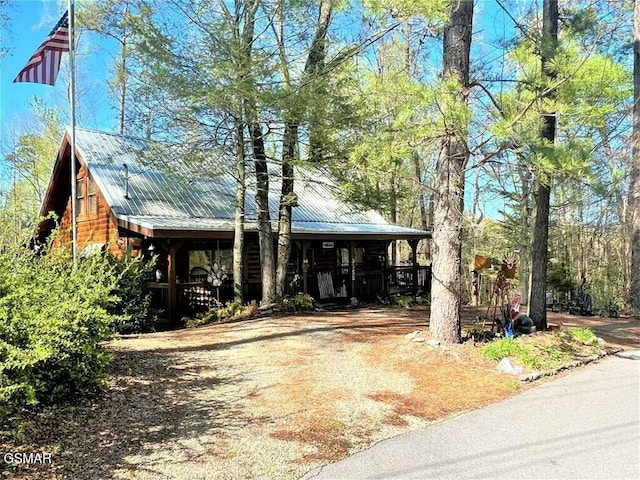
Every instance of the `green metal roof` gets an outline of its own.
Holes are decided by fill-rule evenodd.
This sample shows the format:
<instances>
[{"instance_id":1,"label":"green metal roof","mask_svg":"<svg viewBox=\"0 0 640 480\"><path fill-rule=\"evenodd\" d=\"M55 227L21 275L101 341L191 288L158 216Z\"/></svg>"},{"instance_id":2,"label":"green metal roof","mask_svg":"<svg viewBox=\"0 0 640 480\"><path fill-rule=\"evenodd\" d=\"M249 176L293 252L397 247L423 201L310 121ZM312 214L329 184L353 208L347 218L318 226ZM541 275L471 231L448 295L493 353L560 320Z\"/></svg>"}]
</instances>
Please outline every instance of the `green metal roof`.
<instances>
[{"instance_id":1,"label":"green metal roof","mask_svg":"<svg viewBox=\"0 0 640 480\"><path fill-rule=\"evenodd\" d=\"M200 154L190 154L183 146L145 140L119 135L76 128L76 150L86 164L93 179L118 220L154 231L233 231L234 203L237 182L233 175L233 161L222 153L203 158ZM376 211L363 211L339 198L335 181L323 169L311 167L296 167L294 189L298 197L298 206L293 208L292 233L312 236L329 235L379 236L383 238L424 238L430 236L428 232L390 224ZM246 228L250 231L256 228L255 200L255 174L248 167L245 212ZM279 166L271 164L269 168L272 175L270 182L269 203L271 218L277 220L281 184L278 176ZM123 164L128 167L128 183L125 179Z\"/></svg>"}]
</instances>

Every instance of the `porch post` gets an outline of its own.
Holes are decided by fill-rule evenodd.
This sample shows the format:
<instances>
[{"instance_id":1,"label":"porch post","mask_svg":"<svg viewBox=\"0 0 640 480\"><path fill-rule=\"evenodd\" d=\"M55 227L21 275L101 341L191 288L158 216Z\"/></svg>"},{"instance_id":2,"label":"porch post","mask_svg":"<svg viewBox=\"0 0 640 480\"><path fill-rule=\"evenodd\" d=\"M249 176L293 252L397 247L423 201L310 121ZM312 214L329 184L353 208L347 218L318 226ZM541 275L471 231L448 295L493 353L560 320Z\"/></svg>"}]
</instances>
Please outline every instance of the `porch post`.
<instances>
[{"instance_id":1,"label":"porch post","mask_svg":"<svg viewBox=\"0 0 640 480\"><path fill-rule=\"evenodd\" d=\"M303 292L308 295L308 279L309 261L307 257L307 252L310 242L305 240L306 241L302 241L302 247L301 245L302 253L302 261L303 283Z\"/></svg>"},{"instance_id":2,"label":"porch post","mask_svg":"<svg viewBox=\"0 0 640 480\"><path fill-rule=\"evenodd\" d=\"M383 267L383 288L385 296L389 297L388 272L389 274L388 267L388 251L390 243L389 241L383 241L382 243L384 256Z\"/></svg>"},{"instance_id":3,"label":"porch post","mask_svg":"<svg viewBox=\"0 0 640 480\"><path fill-rule=\"evenodd\" d=\"M413 294L414 298L417 294L418 288L418 274L417 251L417 247L419 240L417 239L409 239L408 242L411 248L412 252L412 272Z\"/></svg>"},{"instance_id":4,"label":"porch post","mask_svg":"<svg viewBox=\"0 0 640 480\"><path fill-rule=\"evenodd\" d=\"M176 275L176 264L177 242L172 242L170 238L168 241L169 246L168 265L168 314L170 322L174 322L178 314L178 301Z\"/></svg>"},{"instance_id":5,"label":"porch post","mask_svg":"<svg viewBox=\"0 0 640 480\"><path fill-rule=\"evenodd\" d=\"M354 251L354 242L349 240L349 275L351 288L350 291L351 297L355 297L355 274Z\"/></svg>"}]
</instances>

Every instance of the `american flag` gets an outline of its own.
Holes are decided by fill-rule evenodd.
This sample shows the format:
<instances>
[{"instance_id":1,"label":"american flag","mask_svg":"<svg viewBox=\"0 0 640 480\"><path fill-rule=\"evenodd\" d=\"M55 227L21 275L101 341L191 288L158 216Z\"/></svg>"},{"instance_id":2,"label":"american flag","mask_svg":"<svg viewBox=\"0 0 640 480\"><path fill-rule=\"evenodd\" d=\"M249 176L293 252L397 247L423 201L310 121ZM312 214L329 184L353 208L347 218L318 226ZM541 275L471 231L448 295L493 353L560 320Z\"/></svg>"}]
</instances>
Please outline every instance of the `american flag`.
<instances>
[{"instance_id":1,"label":"american flag","mask_svg":"<svg viewBox=\"0 0 640 480\"><path fill-rule=\"evenodd\" d=\"M65 12L54 28L44 41L39 47L29 60L27 64L20 72L14 80L14 83L19 82L27 82L44 84L49 85L55 85L60 66L62 53L69 51L69 35L68 12Z\"/></svg>"}]
</instances>

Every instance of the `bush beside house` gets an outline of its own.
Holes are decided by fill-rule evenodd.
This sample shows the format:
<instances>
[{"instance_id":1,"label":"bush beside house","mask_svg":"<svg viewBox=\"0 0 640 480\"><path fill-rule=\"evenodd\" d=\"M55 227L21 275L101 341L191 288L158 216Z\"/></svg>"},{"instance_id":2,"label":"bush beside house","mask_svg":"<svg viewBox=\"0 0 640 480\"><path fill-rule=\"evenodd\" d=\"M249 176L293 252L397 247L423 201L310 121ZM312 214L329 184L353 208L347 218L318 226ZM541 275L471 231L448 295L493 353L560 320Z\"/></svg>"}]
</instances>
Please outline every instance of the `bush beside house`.
<instances>
[{"instance_id":1,"label":"bush beside house","mask_svg":"<svg viewBox=\"0 0 640 480\"><path fill-rule=\"evenodd\" d=\"M96 391L103 383L106 377L110 356L101 343L112 335L115 328L126 332L151 329L148 299L142 289L148 268L141 261L130 259L121 260L99 254L80 259L75 270L69 254L61 249L54 249L41 257L36 257L31 251L18 247L6 247L0 254L0 416L2 423L24 408L39 404L51 404Z\"/></svg>"}]
</instances>

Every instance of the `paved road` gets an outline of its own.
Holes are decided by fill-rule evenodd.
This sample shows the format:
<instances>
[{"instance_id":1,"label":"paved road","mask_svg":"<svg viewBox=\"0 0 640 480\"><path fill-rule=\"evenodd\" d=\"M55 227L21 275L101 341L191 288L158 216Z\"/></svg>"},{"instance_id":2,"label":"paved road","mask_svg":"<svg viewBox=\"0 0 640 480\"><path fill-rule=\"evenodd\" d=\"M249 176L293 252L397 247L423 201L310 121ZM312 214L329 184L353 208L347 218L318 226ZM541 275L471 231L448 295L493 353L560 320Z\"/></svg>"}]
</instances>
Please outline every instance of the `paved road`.
<instances>
[{"instance_id":1,"label":"paved road","mask_svg":"<svg viewBox=\"0 0 640 480\"><path fill-rule=\"evenodd\" d=\"M631 350L571 373L566 376L531 389L507 400L380 443L343 461L308 472L303 479L507 479L640 479L640 350Z\"/></svg>"}]
</instances>

